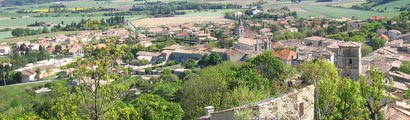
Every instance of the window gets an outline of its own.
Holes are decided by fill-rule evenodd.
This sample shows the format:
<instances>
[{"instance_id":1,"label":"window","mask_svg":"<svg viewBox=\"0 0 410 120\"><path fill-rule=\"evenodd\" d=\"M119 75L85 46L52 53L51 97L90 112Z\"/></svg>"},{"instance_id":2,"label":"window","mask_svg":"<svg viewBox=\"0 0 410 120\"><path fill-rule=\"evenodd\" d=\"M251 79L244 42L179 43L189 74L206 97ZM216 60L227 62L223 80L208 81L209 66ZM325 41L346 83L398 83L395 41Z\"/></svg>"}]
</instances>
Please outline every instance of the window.
<instances>
[{"instance_id":1,"label":"window","mask_svg":"<svg viewBox=\"0 0 410 120\"><path fill-rule=\"evenodd\" d=\"M352 59L349 59L349 65L352 64Z\"/></svg>"}]
</instances>

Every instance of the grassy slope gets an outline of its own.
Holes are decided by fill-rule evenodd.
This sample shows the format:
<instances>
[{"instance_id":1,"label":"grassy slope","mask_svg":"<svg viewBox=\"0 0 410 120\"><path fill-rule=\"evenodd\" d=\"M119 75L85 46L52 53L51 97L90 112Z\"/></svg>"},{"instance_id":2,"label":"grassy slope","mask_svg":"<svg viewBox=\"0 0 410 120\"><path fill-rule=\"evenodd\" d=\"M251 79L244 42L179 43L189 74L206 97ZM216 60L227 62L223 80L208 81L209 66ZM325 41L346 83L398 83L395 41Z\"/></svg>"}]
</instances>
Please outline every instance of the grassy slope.
<instances>
[{"instance_id":1,"label":"grassy slope","mask_svg":"<svg viewBox=\"0 0 410 120\"><path fill-rule=\"evenodd\" d=\"M5 86L0 86L0 96L1 100L0 105L0 113L1 113L7 110L10 106L13 101L19 101L23 104L25 104L23 103L30 100L28 99L33 99L33 96L25 92L25 87L30 87L32 88L46 84L44 83L34 83L32 84L21 85ZM30 103L25 103L28 104Z\"/></svg>"}]
</instances>

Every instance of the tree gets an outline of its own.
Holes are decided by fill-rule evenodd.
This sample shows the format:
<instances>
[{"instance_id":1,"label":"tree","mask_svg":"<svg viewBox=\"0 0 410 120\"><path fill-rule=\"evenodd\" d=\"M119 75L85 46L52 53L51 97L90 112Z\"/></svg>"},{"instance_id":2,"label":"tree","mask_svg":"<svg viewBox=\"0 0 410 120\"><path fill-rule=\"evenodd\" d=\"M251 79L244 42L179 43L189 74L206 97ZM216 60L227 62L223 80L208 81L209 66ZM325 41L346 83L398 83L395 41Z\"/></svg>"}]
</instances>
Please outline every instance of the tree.
<instances>
[{"instance_id":1,"label":"tree","mask_svg":"<svg viewBox=\"0 0 410 120\"><path fill-rule=\"evenodd\" d=\"M176 120L180 120L184 117L184 112L179 104L175 103L169 102L157 95L148 94L144 94L144 95L139 96L137 100L132 103L137 110L141 112L142 118L145 120L163 120L167 119Z\"/></svg>"},{"instance_id":2,"label":"tree","mask_svg":"<svg viewBox=\"0 0 410 120\"><path fill-rule=\"evenodd\" d=\"M333 115L333 119L360 119L366 116L365 114L365 110L362 109L363 105L364 107L365 100L361 97L360 92L360 84L357 82L350 79L344 78L343 79L337 80L335 88L337 89L336 92L335 96L336 96L338 100L335 105L335 110L337 113ZM330 86L325 86L328 87ZM322 95L324 94L319 94Z\"/></svg>"},{"instance_id":3,"label":"tree","mask_svg":"<svg viewBox=\"0 0 410 120\"><path fill-rule=\"evenodd\" d=\"M376 50L382 47L383 47L386 42L384 39L377 37L375 37L371 40L370 45L373 49L374 50Z\"/></svg>"},{"instance_id":4,"label":"tree","mask_svg":"<svg viewBox=\"0 0 410 120\"><path fill-rule=\"evenodd\" d=\"M384 96L385 91L386 91L385 87L384 74L381 72L372 68L370 71L370 75L367 77L360 76L360 89L361 95L365 100L365 106L368 110L370 119L374 120L378 120L378 115L383 107L387 105L387 97Z\"/></svg>"},{"instance_id":5,"label":"tree","mask_svg":"<svg viewBox=\"0 0 410 120\"><path fill-rule=\"evenodd\" d=\"M223 61L221 57L218 53L214 52L213 51L210 55L206 54L203 56L201 60L199 60L198 65L206 67L207 66L212 65L216 65L220 63L222 63L222 61Z\"/></svg>"},{"instance_id":6,"label":"tree","mask_svg":"<svg viewBox=\"0 0 410 120\"><path fill-rule=\"evenodd\" d=\"M334 87L327 87L331 85L332 85L333 82L328 83L330 82L324 80L334 80L338 79L338 73L334 65L329 62L324 61L319 59L312 62L305 62L298 67L298 71L299 71L301 75L301 79L307 84L312 84L312 83L316 86L314 91L315 101L314 109L315 111L315 119L322 119L324 115L328 114L332 114L333 110L331 107L327 107L333 105L333 103L329 103L321 102L319 98L327 94L329 95L334 94L335 90L334 91ZM319 88L318 84L325 84L323 89ZM332 97L324 97L322 98L333 99ZM323 92L327 92L324 95ZM318 83L322 81L324 82L320 83ZM328 101L332 101L334 100L330 100ZM330 85L325 85L328 84ZM326 90L329 89L331 90Z\"/></svg>"},{"instance_id":7,"label":"tree","mask_svg":"<svg viewBox=\"0 0 410 120\"><path fill-rule=\"evenodd\" d=\"M373 48L371 46L364 44L361 46L361 49L362 57L367 55L373 51Z\"/></svg>"},{"instance_id":8,"label":"tree","mask_svg":"<svg viewBox=\"0 0 410 120\"><path fill-rule=\"evenodd\" d=\"M62 52L62 47L59 45L55 45L54 52L54 54L61 54Z\"/></svg>"},{"instance_id":9,"label":"tree","mask_svg":"<svg viewBox=\"0 0 410 120\"><path fill-rule=\"evenodd\" d=\"M179 102L181 98L180 99L182 92L181 94L182 88L182 83L180 82L162 82L160 83L156 83L154 86L152 93L160 96L168 101L177 102Z\"/></svg>"},{"instance_id":10,"label":"tree","mask_svg":"<svg viewBox=\"0 0 410 120\"><path fill-rule=\"evenodd\" d=\"M196 60L192 59L189 60L184 63L184 67L188 69L192 69L193 68L197 65Z\"/></svg>"},{"instance_id":11,"label":"tree","mask_svg":"<svg viewBox=\"0 0 410 120\"><path fill-rule=\"evenodd\" d=\"M75 68L74 72L70 72L71 77L70 80L78 84L74 87L64 87L58 89L62 91L57 91L59 96L51 110L56 112L55 118L60 119L91 119L96 120L106 118L117 106L123 104L122 100L127 95L128 87L126 84L118 84L127 79L128 73L127 68L123 68L117 62L124 54L124 53L119 46L111 45L96 51L90 46L85 48L86 52L85 53L84 58L76 60L76 61L66 66L69 68Z\"/></svg>"},{"instance_id":12,"label":"tree","mask_svg":"<svg viewBox=\"0 0 410 120\"><path fill-rule=\"evenodd\" d=\"M271 51L267 51L262 54L248 60L246 61L253 64L254 64L258 72L259 72L265 77L271 80L277 80L283 82L284 79L286 75L285 76L286 68L282 61L281 62L278 58L274 57L272 52Z\"/></svg>"},{"instance_id":13,"label":"tree","mask_svg":"<svg viewBox=\"0 0 410 120\"><path fill-rule=\"evenodd\" d=\"M43 27L42 32L43 33L50 33L50 31L47 27Z\"/></svg>"}]
</instances>

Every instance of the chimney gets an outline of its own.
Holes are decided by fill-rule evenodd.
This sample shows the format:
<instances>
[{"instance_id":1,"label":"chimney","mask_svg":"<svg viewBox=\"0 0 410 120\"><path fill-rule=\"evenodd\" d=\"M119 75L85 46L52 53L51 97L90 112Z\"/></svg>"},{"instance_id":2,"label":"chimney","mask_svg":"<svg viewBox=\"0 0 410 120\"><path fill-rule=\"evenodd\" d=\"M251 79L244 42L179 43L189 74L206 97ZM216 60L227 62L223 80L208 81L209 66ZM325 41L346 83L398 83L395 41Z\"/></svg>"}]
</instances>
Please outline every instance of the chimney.
<instances>
[{"instance_id":1,"label":"chimney","mask_svg":"<svg viewBox=\"0 0 410 120\"><path fill-rule=\"evenodd\" d=\"M205 112L206 116L210 116L210 114L214 112L214 107L212 106L208 106L206 107L205 108Z\"/></svg>"}]
</instances>

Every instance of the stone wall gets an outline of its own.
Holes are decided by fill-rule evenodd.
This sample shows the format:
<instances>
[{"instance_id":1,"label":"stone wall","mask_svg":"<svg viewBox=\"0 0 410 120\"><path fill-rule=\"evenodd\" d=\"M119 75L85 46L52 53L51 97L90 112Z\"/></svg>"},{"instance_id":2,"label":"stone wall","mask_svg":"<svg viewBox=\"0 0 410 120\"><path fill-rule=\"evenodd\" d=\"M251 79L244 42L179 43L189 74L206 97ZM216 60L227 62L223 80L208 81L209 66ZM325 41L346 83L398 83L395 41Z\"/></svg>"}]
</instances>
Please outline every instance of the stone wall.
<instances>
[{"instance_id":1,"label":"stone wall","mask_svg":"<svg viewBox=\"0 0 410 120\"><path fill-rule=\"evenodd\" d=\"M314 116L314 88L316 88L312 85L298 90L296 90L287 94L282 95L272 98L270 98L253 103L226 110L213 113L211 113L210 120L233 120L235 116L235 113L244 109L252 110L249 116L253 116L253 119L265 119L272 120L287 119L291 120L299 118L303 120L313 120Z\"/></svg>"}]
</instances>

